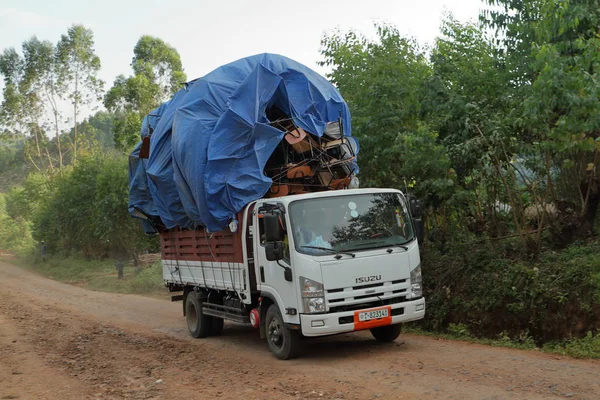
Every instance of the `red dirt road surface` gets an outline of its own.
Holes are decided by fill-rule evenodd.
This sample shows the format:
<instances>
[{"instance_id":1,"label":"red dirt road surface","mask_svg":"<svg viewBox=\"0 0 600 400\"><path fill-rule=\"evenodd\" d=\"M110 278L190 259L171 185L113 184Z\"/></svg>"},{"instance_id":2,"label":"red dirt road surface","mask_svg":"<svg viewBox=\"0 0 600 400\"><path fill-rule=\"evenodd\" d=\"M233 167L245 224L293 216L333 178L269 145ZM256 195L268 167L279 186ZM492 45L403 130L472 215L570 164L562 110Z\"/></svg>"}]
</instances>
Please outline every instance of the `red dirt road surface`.
<instances>
[{"instance_id":1,"label":"red dirt road surface","mask_svg":"<svg viewBox=\"0 0 600 400\"><path fill-rule=\"evenodd\" d=\"M9 264L0 262L0 399L314 399L600 399L600 362L578 360L530 351L507 349L402 334L393 344L379 344L366 332L305 341L303 358L289 361L277 361L251 328L227 323L222 337L195 340L188 335L181 304L145 297L94 292L41 277Z\"/></svg>"}]
</instances>

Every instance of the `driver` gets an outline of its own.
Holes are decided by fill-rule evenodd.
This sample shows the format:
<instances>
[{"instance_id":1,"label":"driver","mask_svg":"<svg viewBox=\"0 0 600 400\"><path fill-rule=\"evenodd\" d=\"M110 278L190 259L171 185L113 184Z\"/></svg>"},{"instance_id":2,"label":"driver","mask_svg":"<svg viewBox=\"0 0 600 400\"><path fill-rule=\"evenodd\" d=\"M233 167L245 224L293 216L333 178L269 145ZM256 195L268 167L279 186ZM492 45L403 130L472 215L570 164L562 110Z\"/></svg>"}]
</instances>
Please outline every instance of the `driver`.
<instances>
[{"instance_id":1,"label":"driver","mask_svg":"<svg viewBox=\"0 0 600 400\"><path fill-rule=\"evenodd\" d=\"M332 247L330 241L331 237L331 215L327 210L321 209L315 210L306 210L304 216L303 221L300 225L297 234L300 246L308 246L330 248Z\"/></svg>"}]
</instances>

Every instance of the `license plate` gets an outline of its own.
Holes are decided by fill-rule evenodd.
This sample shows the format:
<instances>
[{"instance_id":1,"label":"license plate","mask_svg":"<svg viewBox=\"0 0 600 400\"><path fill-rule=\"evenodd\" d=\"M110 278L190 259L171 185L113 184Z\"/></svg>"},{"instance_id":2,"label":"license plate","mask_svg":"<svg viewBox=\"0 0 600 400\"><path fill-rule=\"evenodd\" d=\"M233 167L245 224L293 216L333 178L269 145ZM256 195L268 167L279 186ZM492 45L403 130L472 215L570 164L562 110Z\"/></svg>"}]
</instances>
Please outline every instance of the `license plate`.
<instances>
[{"instance_id":1,"label":"license plate","mask_svg":"<svg viewBox=\"0 0 600 400\"><path fill-rule=\"evenodd\" d=\"M387 308L383 308L385 309L380 309L362 312L358 313L358 318L359 322L363 322L373 320L384 318L386 318L389 316L389 312Z\"/></svg>"}]
</instances>

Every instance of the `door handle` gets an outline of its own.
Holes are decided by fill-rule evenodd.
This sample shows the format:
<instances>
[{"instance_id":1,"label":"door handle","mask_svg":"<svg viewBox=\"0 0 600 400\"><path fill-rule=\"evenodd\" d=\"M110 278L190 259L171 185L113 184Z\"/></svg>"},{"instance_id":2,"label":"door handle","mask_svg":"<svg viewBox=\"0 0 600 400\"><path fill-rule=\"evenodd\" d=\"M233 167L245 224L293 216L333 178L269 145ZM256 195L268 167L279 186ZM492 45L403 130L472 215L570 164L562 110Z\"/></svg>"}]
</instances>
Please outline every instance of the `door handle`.
<instances>
[{"instance_id":1,"label":"door handle","mask_svg":"<svg viewBox=\"0 0 600 400\"><path fill-rule=\"evenodd\" d=\"M263 283L265 282L265 278L264 267L262 266L260 266L260 274L261 282Z\"/></svg>"}]
</instances>

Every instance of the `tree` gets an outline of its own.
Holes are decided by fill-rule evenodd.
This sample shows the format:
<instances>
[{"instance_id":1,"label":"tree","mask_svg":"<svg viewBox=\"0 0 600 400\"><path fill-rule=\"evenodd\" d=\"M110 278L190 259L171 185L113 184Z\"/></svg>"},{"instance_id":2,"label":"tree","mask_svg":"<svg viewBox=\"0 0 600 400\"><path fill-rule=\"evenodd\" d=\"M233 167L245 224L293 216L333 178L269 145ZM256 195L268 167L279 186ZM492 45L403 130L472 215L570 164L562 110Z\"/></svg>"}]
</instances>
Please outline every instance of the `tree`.
<instances>
[{"instance_id":1,"label":"tree","mask_svg":"<svg viewBox=\"0 0 600 400\"><path fill-rule=\"evenodd\" d=\"M461 213L469 223L472 230L479 233L486 231L493 237L505 233L504 220L498 215L497 204L507 204L511 206L514 227L518 232L522 232L524 206L515 186L515 171L511 168L513 156L518 148L518 141L515 133L505 119L509 94L506 89L506 76L500 68L493 43L486 37L483 25L470 23L460 24L451 15L447 15L441 26L441 32L432 49L431 62L433 73L426 85L427 95L423 104L424 117L439 134L440 139L446 148L461 191L454 199L457 213Z\"/></svg>"},{"instance_id":2,"label":"tree","mask_svg":"<svg viewBox=\"0 0 600 400\"><path fill-rule=\"evenodd\" d=\"M174 93L180 89L186 80L186 76L183 70L180 56L176 49L158 38L146 35L141 37L134 48L134 55L132 65L135 76L144 76L151 82L155 84L159 87L158 96L158 102L161 103L170 98Z\"/></svg>"},{"instance_id":3,"label":"tree","mask_svg":"<svg viewBox=\"0 0 600 400\"><path fill-rule=\"evenodd\" d=\"M43 94L40 89L40 79L44 72L43 68L48 64L40 65L42 60L48 56L48 42L41 42L34 37L27 41L23 42L23 56L19 55L14 48L5 49L0 58L0 72L3 76L5 85L3 92L3 101L0 107L0 127L2 127L2 139L7 140L20 140L24 142L26 149L25 153L31 163L36 169L41 170L46 167L53 168L53 164L44 130L44 104L42 98ZM27 138L33 138L33 147Z\"/></svg>"},{"instance_id":4,"label":"tree","mask_svg":"<svg viewBox=\"0 0 600 400\"><path fill-rule=\"evenodd\" d=\"M94 43L93 32L81 25L72 25L66 35L62 35L56 49L57 64L59 84L71 102L73 107L73 160L77 161L78 123L78 117L82 107L88 106L101 99L103 83L97 76L101 66L100 60L93 50Z\"/></svg>"},{"instance_id":5,"label":"tree","mask_svg":"<svg viewBox=\"0 0 600 400\"><path fill-rule=\"evenodd\" d=\"M62 89L58 82L58 74L56 62L56 48L50 41L40 41L34 36L30 40L23 42L23 50L25 62L24 67L24 76L23 80L29 94L31 103L30 108L36 110L39 104L43 105L52 115L52 121L51 125L55 134L56 146L58 154L58 165L61 170L64 164L63 159L63 154L61 142L61 132L62 112L60 108L59 101L62 94ZM35 114L43 118L43 111L42 114ZM50 157L48 152L48 157L50 162Z\"/></svg>"},{"instance_id":6,"label":"tree","mask_svg":"<svg viewBox=\"0 0 600 400\"><path fill-rule=\"evenodd\" d=\"M600 202L600 179L598 173L600 161L600 101L598 81L599 76L600 44L597 34L597 28L600 22L600 10L594 0L557 0L529 1L490 0L489 3L498 7L500 11L484 13L483 20L500 33L502 51L498 53L503 63L511 90L510 96L513 111L505 115L520 137L521 144L529 153L529 168L533 171L535 179L543 183L544 197L560 209L558 217L552 219L556 239L565 246L575 238L590 235Z\"/></svg>"},{"instance_id":7,"label":"tree","mask_svg":"<svg viewBox=\"0 0 600 400\"><path fill-rule=\"evenodd\" d=\"M81 135L88 142L96 141L101 148L110 149L114 147L113 135L114 125L114 117L112 114L105 111L98 111L82 122L78 124L78 131Z\"/></svg>"},{"instance_id":8,"label":"tree","mask_svg":"<svg viewBox=\"0 0 600 400\"><path fill-rule=\"evenodd\" d=\"M98 217L94 224L97 226L98 238L101 243L105 243L111 254L118 256L128 255L136 260L142 249L148 248L150 241L142 232L139 225L139 221L130 216L127 205L129 198L127 159L114 157L110 157L105 160L99 173L96 178L95 201Z\"/></svg>"},{"instance_id":9,"label":"tree","mask_svg":"<svg viewBox=\"0 0 600 400\"><path fill-rule=\"evenodd\" d=\"M123 150L131 148L139 141L139 135L142 120L146 115L176 92L186 80L186 76L183 70L179 54L176 49L157 38L149 36L142 36L134 48L134 56L131 64L135 75L126 78L123 74L115 79L113 86L106 95L104 101L105 107L111 112L116 114L114 140L117 147Z\"/></svg>"},{"instance_id":10,"label":"tree","mask_svg":"<svg viewBox=\"0 0 600 400\"><path fill-rule=\"evenodd\" d=\"M4 78L3 101L0 110L0 121L3 128L3 134L2 138L5 140L9 139L24 138L26 135L26 119L22 112L23 98L20 85L23 77L24 61L14 48L9 48L4 50L0 57L0 72Z\"/></svg>"},{"instance_id":11,"label":"tree","mask_svg":"<svg viewBox=\"0 0 600 400\"><path fill-rule=\"evenodd\" d=\"M82 153L77 163L71 168L65 169L64 175L55 177L51 181L51 189L46 192L44 199L36 199L32 188L40 185L32 176L30 183L24 189L16 191L14 195L26 198L33 209L33 233L36 240L44 240L52 252L64 251L68 254L73 251L83 253L86 258L130 254L133 258L144 248L148 247L149 243L141 230L137 221L128 215L128 201L127 158L99 149L86 154ZM21 210L15 207L15 213L27 214L27 210Z\"/></svg>"},{"instance_id":12,"label":"tree","mask_svg":"<svg viewBox=\"0 0 600 400\"><path fill-rule=\"evenodd\" d=\"M425 187L437 179L445 179L448 172L447 156L444 149L437 144L437 135L422 118L422 104L425 94L424 87L432 72L423 52L414 40L402 37L396 28L386 25L377 25L378 40L372 41L352 31L344 34L338 32L331 36L323 38L321 53L324 58L320 65L331 67L331 72L327 75L338 87L351 109L353 132L362 144L358 159L361 170L361 183L369 186L402 187L416 180L418 189L423 195L427 191ZM429 153L428 161L421 157Z\"/></svg>"},{"instance_id":13,"label":"tree","mask_svg":"<svg viewBox=\"0 0 600 400\"><path fill-rule=\"evenodd\" d=\"M0 250L8 250L17 252L21 252L31 248L32 243L31 232L27 223L21 219L17 220L12 219L6 212L4 195L0 193Z\"/></svg>"}]
</instances>

